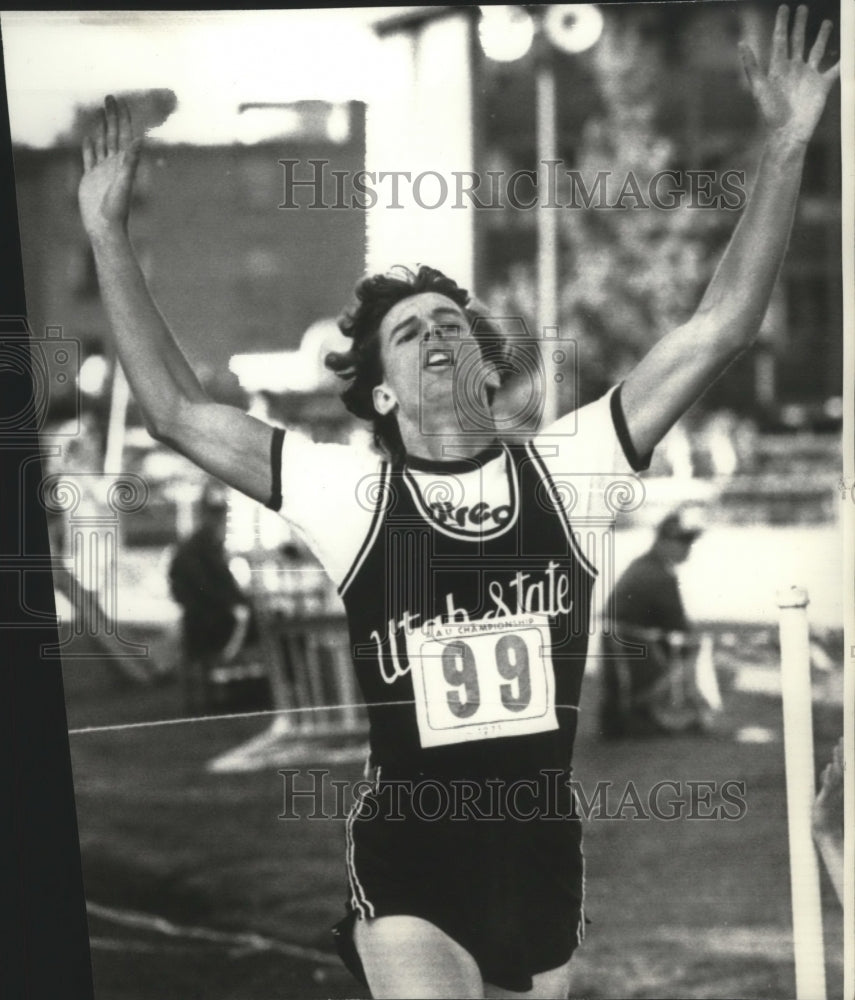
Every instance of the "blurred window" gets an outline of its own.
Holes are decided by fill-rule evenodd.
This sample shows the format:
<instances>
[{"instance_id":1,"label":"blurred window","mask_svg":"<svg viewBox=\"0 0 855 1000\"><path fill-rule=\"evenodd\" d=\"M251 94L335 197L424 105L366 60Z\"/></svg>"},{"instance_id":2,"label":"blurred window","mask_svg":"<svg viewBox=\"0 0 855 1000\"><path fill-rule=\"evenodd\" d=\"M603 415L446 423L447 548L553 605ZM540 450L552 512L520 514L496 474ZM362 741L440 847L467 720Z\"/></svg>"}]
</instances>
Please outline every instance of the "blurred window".
<instances>
[{"instance_id":1,"label":"blurred window","mask_svg":"<svg viewBox=\"0 0 855 1000\"><path fill-rule=\"evenodd\" d=\"M76 246L67 256L67 280L69 289L73 295L79 298L89 298L97 296L99 292L97 274L93 252L91 247L88 242Z\"/></svg>"},{"instance_id":2,"label":"blurred window","mask_svg":"<svg viewBox=\"0 0 855 1000\"><path fill-rule=\"evenodd\" d=\"M80 156L76 155L76 150L75 155L68 158L66 163L65 180L66 192L69 198L76 204L78 188L82 174L82 164Z\"/></svg>"},{"instance_id":3,"label":"blurred window","mask_svg":"<svg viewBox=\"0 0 855 1000\"><path fill-rule=\"evenodd\" d=\"M805 158L801 191L803 195L832 194L832 172L833 162L832 158L839 155L835 136L829 137L824 133L818 133L808 146ZM828 142L830 137L835 143L833 151ZM839 183L833 187L838 188Z\"/></svg>"},{"instance_id":4,"label":"blurred window","mask_svg":"<svg viewBox=\"0 0 855 1000\"><path fill-rule=\"evenodd\" d=\"M779 357L779 399L807 401L824 399L828 392L829 373L827 364L817 364L817 358L831 358L835 342L840 343L840 330L832 309L831 297L835 291L827 274L821 273L795 273L790 275L787 282L787 298L789 322L786 348Z\"/></svg>"},{"instance_id":5,"label":"blurred window","mask_svg":"<svg viewBox=\"0 0 855 1000\"><path fill-rule=\"evenodd\" d=\"M260 304L275 303L278 299L283 277L284 262L281 253L269 248L255 247L244 252L241 261L241 269L238 281L239 294L247 301Z\"/></svg>"},{"instance_id":6,"label":"blurred window","mask_svg":"<svg viewBox=\"0 0 855 1000\"><path fill-rule=\"evenodd\" d=\"M238 170L239 196L243 207L252 212L268 212L276 208L282 199L282 169L273 153L260 159L254 152L244 154L246 158L240 162Z\"/></svg>"},{"instance_id":7,"label":"blurred window","mask_svg":"<svg viewBox=\"0 0 855 1000\"><path fill-rule=\"evenodd\" d=\"M802 345L807 350L810 346L827 326L830 318L828 305L830 292L828 279L825 274L797 274L790 275L788 286L788 311L790 319L789 341L795 345Z\"/></svg>"},{"instance_id":8,"label":"blurred window","mask_svg":"<svg viewBox=\"0 0 855 1000\"><path fill-rule=\"evenodd\" d=\"M134 185L132 193L132 206L137 207L145 203L148 199L151 193L152 187L152 166L151 157L144 152L140 160L134 180Z\"/></svg>"}]
</instances>

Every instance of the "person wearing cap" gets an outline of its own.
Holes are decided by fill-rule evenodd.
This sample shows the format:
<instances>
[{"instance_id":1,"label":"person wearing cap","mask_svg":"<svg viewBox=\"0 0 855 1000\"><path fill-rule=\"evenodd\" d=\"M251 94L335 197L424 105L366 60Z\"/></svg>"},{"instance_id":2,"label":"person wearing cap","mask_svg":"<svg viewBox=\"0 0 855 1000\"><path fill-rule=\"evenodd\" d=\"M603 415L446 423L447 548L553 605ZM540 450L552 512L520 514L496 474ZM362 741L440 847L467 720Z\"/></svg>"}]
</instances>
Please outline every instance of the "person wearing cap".
<instances>
[{"instance_id":1,"label":"person wearing cap","mask_svg":"<svg viewBox=\"0 0 855 1000\"><path fill-rule=\"evenodd\" d=\"M695 542L702 532L698 515L692 511L681 509L669 514L657 527L653 544L648 551L633 561L618 580L606 606L606 621L609 626L604 648L600 715L601 733L608 738L650 735L694 727L701 720L690 705L677 712L671 711L671 683L674 670L682 668L682 658L692 656L698 648L684 606L675 567L686 561ZM645 647L642 657L628 656L627 643Z\"/></svg>"},{"instance_id":2,"label":"person wearing cap","mask_svg":"<svg viewBox=\"0 0 855 1000\"><path fill-rule=\"evenodd\" d=\"M199 503L200 522L197 529L178 544L168 570L171 594L182 609L182 643L184 658L185 699L189 710L207 708L210 672L218 663L232 660L247 641L252 622L250 603L232 575L226 558L225 545L228 506L225 494L217 485L208 484Z\"/></svg>"}]
</instances>

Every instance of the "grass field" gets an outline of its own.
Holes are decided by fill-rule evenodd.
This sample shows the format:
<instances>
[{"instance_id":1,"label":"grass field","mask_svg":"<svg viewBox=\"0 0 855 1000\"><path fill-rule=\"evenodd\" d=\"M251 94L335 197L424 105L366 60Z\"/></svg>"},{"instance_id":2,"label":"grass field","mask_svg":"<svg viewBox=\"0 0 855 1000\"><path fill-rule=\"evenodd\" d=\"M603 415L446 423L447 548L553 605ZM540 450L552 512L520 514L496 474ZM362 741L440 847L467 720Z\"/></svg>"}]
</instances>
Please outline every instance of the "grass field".
<instances>
[{"instance_id":1,"label":"grass field","mask_svg":"<svg viewBox=\"0 0 855 1000\"><path fill-rule=\"evenodd\" d=\"M334 820L282 820L283 781L274 768L248 774L211 774L205 762L261 731L267 720L239 718L70 736L71 741L97 1000L273 1000L297 998L366 996L334 956L328 927L341 916L344 896L343 822ZM626 809L623 819L591 819L585 829L590 926L587 939L575 958L574 997L791 997L794 993L780 700L735 690L726 695L725 727L764 726L779 737L768 743L742 744L725 735L603 743L593 730L594 682L587 687L575 773L586 789L600 780L634 781L643 798L656 781L745 781L747 812L740 821L642 820ZM65 672L70 727L175 716L180 699L173 685L144 689L114 684L105 665L81 661ZM823 883L829 998L842 994L842 919L829 885ZM815 705L817 769L827 760L843 722L839 706ZM294 767L325 766L326 760L348 758L337 748L294 746ZM356 746L349 762L330 765L335 778L356 778L361 770Z\"/></svg>"}]
</instances>

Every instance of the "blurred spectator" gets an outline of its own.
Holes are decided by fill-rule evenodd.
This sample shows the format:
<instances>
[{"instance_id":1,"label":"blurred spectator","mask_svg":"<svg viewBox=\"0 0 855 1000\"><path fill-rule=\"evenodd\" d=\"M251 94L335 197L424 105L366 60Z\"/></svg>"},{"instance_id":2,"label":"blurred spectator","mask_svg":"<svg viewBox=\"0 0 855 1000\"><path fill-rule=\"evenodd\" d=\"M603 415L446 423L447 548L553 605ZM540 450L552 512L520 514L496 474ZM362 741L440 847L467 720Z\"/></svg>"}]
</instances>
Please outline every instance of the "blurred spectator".
<instances>
[{"instance_id":1,"label":"blurred spectator","mask_svg":"<svg viewBox=\"0 0 855 1000\"><path fill-rule=\"evenodd\" d=\"M45 476L67 479L72 482L80 498L73 510L76 514L88 517L97 517L104 512L104 486L102 449L100 443L101 431L92 415L82 415L79 428L74 420L50 428L51 439L57 443L48 450L45 459ZM56 505L47 504L46 508L53 558L68 557L68 527L69 509L59 509Z\"/></svg>"},{"instance_id":2,"label":"blurred spectator","mask_svg":"<svg viewBox=\"0 0 855 1000\"><path fill-rule=\"evenodd\" d=\"M178 544L169 569L171 595L182 608L183 671L186 709L207 708L212 692L211 673L219 664L231 662L244 647L257 639L255 620L250 602L231 573L225 551L226 524L228 508L224 493L218 487L208 486L203 495L201 505L201 523L195 532Z\"/></svg>"},{"instance_id":3,"label":"blurred spectator","mask_svg":"<svg viewBox=\"0 0 855 1000\"><path fill-rule=\"evenodd\" d=\"M731 476L738 473L750 473L756 471L757 459L757 428L750 418L741 417L729 410L724 409L710 413L696 430L696 444L698 452L698 465L702 475L719 476Z\"/></svg>"},{"instance_id":4,"label":"blurred spectator","mask_svg":"<svg viewBox=\"0 0 855 1000\"><path fill-rule=\"evenodd\" d=\"M844 790L843 785L844 765L843 736L834 748L832 760L826 766L821 777L821 786L813 807L812 822L814 841L827 870L841 906L844 906L844 861L843 857L844 835Z\"/></svg>"},{"instance_id":5,"label":"blurred spectator","mask_svg":"<svg viewBox=\"0 0 855 1000\"><path fill-rule=\"evenodd\" d=\"M703 437L712 475L717 476L733 476L737 471L740 464L735 441L738 424L738 420L732 412L725 410L719 410L709 416L703 430Z\"/></svg>"},{"instance_id":6,"label":"blurred spectator","mask_svg":"<svg viewBox=\"0 0 855 1000\"><path fill-rule=\"evenodd\" d=\"M130 656L117 632L117 623L107 609L116 607L115 589L117 585L115 536L109 543L107 536L114 532L106 496L116 477L103 474L102 429L94 415L84 413L79 424L72 420L52 428L50 432L54 444L45 455L45 482L55 484L47 493L56 495L51 502L44 502L51 552L51 561L56 609L61 621L61 633L67 626L85 644L89 655L109 661L116 678L147 684L163 673L163 666L152 654L142 657ZM75 521L77 525L77 542L72 527Z\"/></svg>"},{"instance_id":7,"label":"blurred spectator","mask_svg":"<svg viewBox=\"0 0 855 1000\"><path fill-rule=\"evenodd\" d=\"M632 562L618 581L606 605L607 620L612 626L611 634L605 637L600 715L602 734L607 737L639 736L704 728L703 701L690 677L700 644L687 618L674 567L687 560L693 544L702 532L698 519L683 509L667 516L657 528L655 540L650 550ZM627 655L627 643L644 645L644 656L637 657Z\"/></svg>"},{"instance_id":8,"label":"blurred spectator","mask_svg":"<svg viewBox=\"0 0 855 1000\"><path fill-rule=\"evenodd\" d=\"M665 460L672 476L684 479L692 479L694 471L691 439L682 421L677 423L671 429L662 442L662 448Z\"/></svg>"}]
</instances>

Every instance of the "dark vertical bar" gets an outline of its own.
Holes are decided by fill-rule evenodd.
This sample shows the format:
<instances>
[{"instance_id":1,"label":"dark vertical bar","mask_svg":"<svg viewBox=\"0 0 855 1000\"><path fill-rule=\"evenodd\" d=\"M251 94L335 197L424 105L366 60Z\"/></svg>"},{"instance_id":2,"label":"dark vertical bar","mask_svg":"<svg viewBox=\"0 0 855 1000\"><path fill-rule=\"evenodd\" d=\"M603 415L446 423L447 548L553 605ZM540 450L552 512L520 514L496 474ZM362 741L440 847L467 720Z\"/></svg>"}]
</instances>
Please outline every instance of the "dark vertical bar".
<instances>
[{"instance_id":1,"label":"dark vertical bar","mask_svg":"<svg viewBox=\"0 0 855 1000\"><path fill-rule=\"evenodd\" d=\"M36 500L40 463L33 383L28 363L25 292L16 207L12 151L0 36L0 262L0 373L0 678L0 865L0 911L4 920L0 948L0 994L5 1000L90 999L94 997L61 669L58 660L41 662L41 645L57 641L57 627L39 625L22 600L24 581L28 608L50 613L55 609L50 571L24 572L22 556L36 557L50 554L45 514Z\"/></svg>"},{"instance_id":2,"label":"dark vertical bar","mask_svg":"<svg viewBox=\"0 0 855 1000\"><path fill-rule=\"evenodd\" d=\"M486 106L483 62L485 58L482 51L478 35L479 10L476 6L470 13L469 48L471 73L470 82L470 96L472 111L472 127L473 169L479 176L483 176L487 152L485 136ZM488 280L491 276L486 253L487 235L486 213L473 207L474 221L473 248L473 291L480 297L485 296ZM487 188L476 195L484 202L489 202L490 196Z\"/></svg>"}]
</instances>

